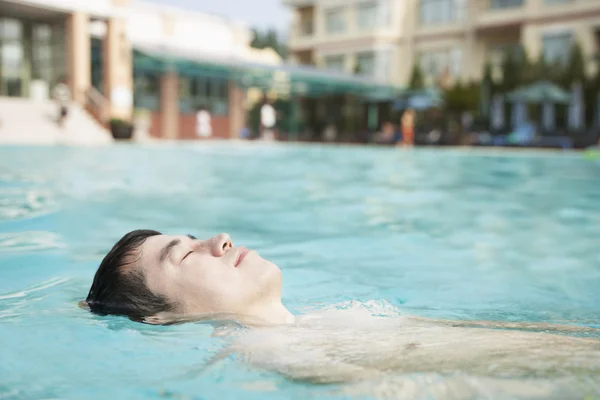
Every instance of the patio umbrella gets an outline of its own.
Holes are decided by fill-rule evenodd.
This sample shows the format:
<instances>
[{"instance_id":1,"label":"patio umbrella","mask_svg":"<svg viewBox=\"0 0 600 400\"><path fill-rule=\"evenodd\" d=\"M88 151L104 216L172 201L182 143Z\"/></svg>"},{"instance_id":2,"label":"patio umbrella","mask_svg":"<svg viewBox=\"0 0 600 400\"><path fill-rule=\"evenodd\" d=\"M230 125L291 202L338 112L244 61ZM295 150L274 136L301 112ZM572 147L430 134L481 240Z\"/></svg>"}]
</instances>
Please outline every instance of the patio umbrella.
<instances>
[{"instance_id":1,"label":"patio umbrella","mask_svg":"<svg viewBox=\"0 0 600 400\"><path fill-rule=\"evenodd\" d=\"M548 81L540 81L533 84L519 88L508 94L508 98L511 102L526 103L534 103L541 104L547 102L551 102L555 104L569 104L571 101L571 97L568 92L565 91L556 85Z\"/></svg>"},{"instance_id":2,"label":"patio umbrella","mask_svg":"<svg viewBox=\"0 0 600 400\"><path fill-rule=\"evenodd\" d=\"M511 121L513 127L517 127L526 122L528 118L527 115L527 105L523 102L515 102L512 107Z\"/></svg>"},{"instance_id":3,"label":"patio umbrella","mask_svg":"<svg viewBox=\"0 0 600 400\"><path fill-rule=\"evenodd\" d=\"M550 102L544 102L542 108L542 125L545 130L550 131L555 129L555 105Z\"/></svg>"},{"instance_id":4,"label":"patio umbrella","mask_svg":"<svg viewBox=\"0 0 600 400\"><path fill-rule=\"evenodd\" d=\"M503 130L505 123L504 99L501 94L495 94L492 99L491 114L491 122L493 130Z\"/></svg>"},{"instance_id":5,"label":"patio umbrella","mask_svg":"<svg viewBox=\"0 0 600 400\"><path fill-rule=\"evenodd\" d=\"M443 106L444 102L443 99L439 91L435 89L425 89L421 90L410 90L403 93L394 103L394 109L398 110L401 109L411 108L415 110L424 110L430 108Z\"/></svg>"},{"instance_id":6,"label":"patio umbrella","mask_svg":"<svg viewBox=\"0 0 600 400\"><path fill-rule=\"evenodd\" d=\"M568 116L568 127L573 130L578 130L583 128L584 120L584 108L583 93L582 84L579 82L572 84L571 98L572 100L569 107Z\"/></svg>"}]
</instances>

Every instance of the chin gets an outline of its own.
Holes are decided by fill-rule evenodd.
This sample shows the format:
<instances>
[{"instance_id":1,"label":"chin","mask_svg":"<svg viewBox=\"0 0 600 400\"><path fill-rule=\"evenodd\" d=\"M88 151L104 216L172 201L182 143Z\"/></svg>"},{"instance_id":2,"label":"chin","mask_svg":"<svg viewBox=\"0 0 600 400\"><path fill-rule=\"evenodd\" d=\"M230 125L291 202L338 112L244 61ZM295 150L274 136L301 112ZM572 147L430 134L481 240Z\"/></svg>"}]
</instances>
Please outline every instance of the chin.
<instances>
[{"instance_id":1,"label":"chin","mask_svg":"<svg viewBox=\"0 0 600 400\"><path fill-rule=\"evenodd\" d=\"M282 281L282 274L280 268L276 264L261 257L256 254L256 262L252 272L255 274L255 278L259 280L260 284L266 292L272 292L281 293Z\"/></svg>"}]
</instances>

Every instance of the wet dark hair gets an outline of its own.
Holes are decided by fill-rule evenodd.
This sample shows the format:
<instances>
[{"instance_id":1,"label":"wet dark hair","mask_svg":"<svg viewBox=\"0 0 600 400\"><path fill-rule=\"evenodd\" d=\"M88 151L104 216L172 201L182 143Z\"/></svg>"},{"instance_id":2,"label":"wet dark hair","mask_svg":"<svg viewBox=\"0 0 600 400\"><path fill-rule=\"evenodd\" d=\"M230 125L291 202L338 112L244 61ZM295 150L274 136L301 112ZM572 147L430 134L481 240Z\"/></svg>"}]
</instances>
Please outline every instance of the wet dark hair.
<instances>
[{"instance_id":1,"label":"wet dark hair","mask_svg":"<svg viewBox=\"0 0 600 400\"><path fill-rule=\"evenodd\" d=\"M144 274L142 269L134 265L140 258L139 249L147 238L162 234L153 230L135 230L124 235L113 247L103 259L96 273L86 300L87 305L92 312L101 315L121 315L126 316L134 320L141 321L160 312L169 311L175 308L163 297L152 293L146 283Z\"/></svg>"}]
</instances>

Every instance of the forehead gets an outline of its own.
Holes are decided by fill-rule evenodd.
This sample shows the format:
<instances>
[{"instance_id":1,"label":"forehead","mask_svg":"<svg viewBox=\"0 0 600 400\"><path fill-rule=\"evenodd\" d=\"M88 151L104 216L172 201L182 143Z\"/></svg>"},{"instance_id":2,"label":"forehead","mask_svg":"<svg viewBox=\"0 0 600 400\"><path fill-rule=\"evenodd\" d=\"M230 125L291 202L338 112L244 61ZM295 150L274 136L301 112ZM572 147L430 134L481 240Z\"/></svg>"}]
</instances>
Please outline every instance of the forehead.
<instances>
[{"instance_id":1,"label":"forehead","mask_svg":"<svg viewBox=\"0 0 600 400\"><path fill-rule=\"evenodd\" d=\"M182 235L155 235L157 236L152 236L145 240L140 249L141 251L141 258L146 262L152 262L150 261L159 262L160 260L161 252L171 243L176 240L180 241L180 243L185 244L191 240L188 236Z\"/></svg>"}]
</instances>

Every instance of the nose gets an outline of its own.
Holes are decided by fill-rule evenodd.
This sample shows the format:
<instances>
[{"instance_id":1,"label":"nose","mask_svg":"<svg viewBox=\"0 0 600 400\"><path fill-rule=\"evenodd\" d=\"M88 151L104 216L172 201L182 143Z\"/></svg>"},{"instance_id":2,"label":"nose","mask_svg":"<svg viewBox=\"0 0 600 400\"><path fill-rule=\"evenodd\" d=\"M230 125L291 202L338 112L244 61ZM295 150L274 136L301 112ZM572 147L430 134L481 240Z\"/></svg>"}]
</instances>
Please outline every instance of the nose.
<instances>
[{"instance_id":1,"label":"nose","mask_svg":"<svg viewBox=\"0 0 600 400\"><path fill-rule=\"evenodd\" d=\"M224 255L227 251L233 247L231 239L229 235L225 233L223 233L216 236L211 239L211 252L213 256L218 257Z\"/></svg>"}]
</instances>

